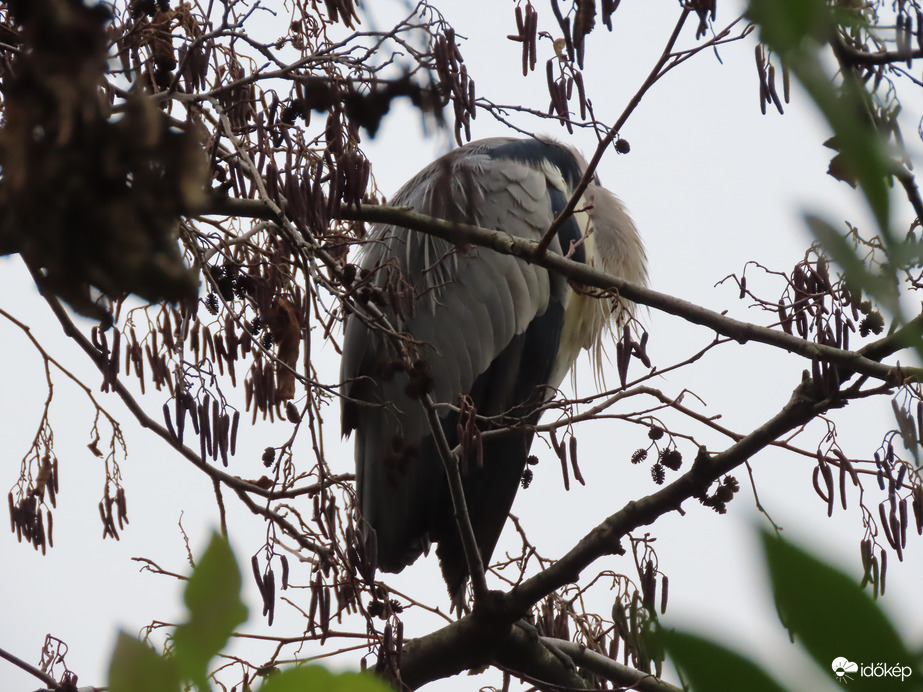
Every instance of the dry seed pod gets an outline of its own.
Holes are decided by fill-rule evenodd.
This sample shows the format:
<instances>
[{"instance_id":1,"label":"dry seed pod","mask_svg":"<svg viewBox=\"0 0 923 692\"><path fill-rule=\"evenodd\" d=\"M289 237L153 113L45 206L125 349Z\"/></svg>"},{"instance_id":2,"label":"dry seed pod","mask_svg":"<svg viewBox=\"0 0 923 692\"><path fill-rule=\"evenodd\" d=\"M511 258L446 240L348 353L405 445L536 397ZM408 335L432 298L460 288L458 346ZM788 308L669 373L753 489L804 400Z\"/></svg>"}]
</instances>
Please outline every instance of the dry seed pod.
<instances>
[{"instance_id":1,"label":"dry seed pod","mask_svg":"<svg viewBox=\"0 0 923 692\"><path fill-rule=\"evenodd\" d=\"M336 504L335 497L331 495L328 502L324 503L324 517L330 536L336 536ZM329 566L325 563L324 567Z\"/></svg>"},{"instance_id":2,"label":"dry seed pod","mask_svg":"<svg viewBox=\"0 0 923 692\"><path fill-rule=\"evenodd\" d=\"M396 659L395 666L400 671L403 642L403 622L398 619L396 636L395 651ZM401 612L399 609L394 612ZM396 602L392 602L392 604Z\"/></svg>"},{"instance_id":3,"label":"dry seed pod","mask_svg":"<svg viewBox=\"0 0 923 692\"><path fill-rule=\"evenodd\" d=\"M213 460L217 460L219 454L219 450L221 437L221 418L219 402L215 399L212 400L210 422L211 446L211 455Z\"/></svg>"},{"instance_id":4,"label":"dry seed pod","mask_svg":"<svg viewBox=\"0 0 923 692\"><path fill-rule=\"evenodd\" d=\"M219 334L214 336L213 340L215 351L215 359L219 370L219 374L223 376L224 372L225 361L227 360L227 352L224 345L224 341L221 335Z\"/></svg>"},{"instance_id":5,"label":"dry seed pod","mask_svg":"<svg viewBox=\"0 0 923 692\"><path fill-rule=\"evenodd\" d=\"M626 352L627 350L620 341L616 343L616 353L617 369L621 386L624 388L627 382L627 374L630 357L630 352Z\"/></svg>"},{"instance_id":6,"label":"dry seed pod","mask_svg":"<svg viewBox=\"0 0 923 692\"><path fill-rule=\"evenodd\" d=\"M240 412L235 410L232 417L230 436L230 454L233 456L236 452L236 442L238 430L239 428Z\"/></svg>"},{"instance_id":7,"label":"dry seed pod","mask_svg":"<svg viewBox=\"0 0 923 692\"><path fill-rule=\"evenodd\" d=\"M264 579L264 616L268 615L267 624L271 627L274 617L275 595L275 584L274 573L271 568L268 569Z\"/></svg>"},{"instance_id":8,"label":"dry seed pod","mask_svg":"<svg viewBox=\"0 0 923 692\"><path fill-rule=\"evenodd\" d=\"M918 534L923 535L923 487L917 485L912 488L912 507Z\"/></svg>"},{"instance_id":9,"label":"dry seed pod","mask_svg":"<svg viewBox=\"0 0 923 692\"><path fill-rule=\"evenodd\" d=\"M878 589L880 583L879 580L879 561L877 557L873 555L871 559L870 577L869 581L872 583L876 590Z\"/></svg>"},{"instance_id":10,"label":"dry seed pod","mask_svg":"<svg viewBox=\"0 0 923 692\"><path fill-rule=\"evenodd\" d=\"M620 639L617 634L613 634L613 636L610 642L608 650L608 655L610 659L617 661L619 653L620 645Z\"/></svg>"},{"instance_id":11,"label":"dry seed pod","mask_svg":"<svg viewBox=\"0 0 923 692\"><path fill-rule=\"evenodd\" d=\"M824 502L829 504L830 500L830 496L829 493L825 493L820 484L821 469L819 465L814 468L812 476L813 485L816 493Z\"/></svg>"},{"instance_id":12,"label":"dry seed pod","mask_svg":"<svg viewBox=\"0 0 923 692\"><path fill-rule=\"evenodd\" d=\"M587 101L584 83L583 81L582 72L578 71L574 74L574 79L577 87L580 112L580 116L582 120L586 120L587 114Z\"/></svg>"},{"instance_id":13,"label":"dry seed pod","mask_svg":"<svg viewBox=\"0 0 923 692\"><path fill-rule=\"evenodd\" d=\"M899 561L903 561L902 553L903 549L901 541L901 528L896 509L892 506L891 510L888 517L890 525L890 531L894 541L894 548Z\"/></svg>"},{"instance_id":14,"label":"dry seed pod","mask_svg":"<svg viewBox=\"0 0 923 692\"><path fill-rule=\"evenodd\" d=\"M841 463L839 467L839 490L842 508L845 510L847 509L846 486L847 466Z\"/></svg>"},{"instance_id":15,"label":"dry seed pod","mask_svg":"<svg viewBox=\"0 0 923 692\"><path fill-rule=\"evenodd\" d=\"M168 402L163 405L163 409L164 417L170 436L174 439L178 440L179 438L174 428L170 409L169 402Z\"/></svg>"},{"instance_id":16,"label":"dry seed pod","mask_svg":"<svg viewBox=\"0 0 923 692\"><path fill-rule=\"evenodd\" d=\"M185 394L178 392L174 398L174 412L176 425L177 439L181 445L183 442L186 413L186 403Z\"/></svg>"},{"instance_id":17,"label":"dry seed pod","mask_svg":"<svg viewBox=\"0 0 923 692\"><path fill-rule=\"evenodd\" d=\"M119 487L117 491L116 498L117 509L119 521L121 526L123 521L126 524L130 523L127 516L127 503L125 493L123 488Z\"/></svg>"},{"instance_id":18,"label":"dry seed pod","mask_svg":"<svg viewBox=\"0 0 923 692\"><path fill-rule=\"evenodd\" d=\"M665 614L667 608L668 594L668 589L669 581L667 575L662 575L661 580L661 604L660 611L661 615Z\"/></svg>"},{"instance_id":19,"label":"dry seed pod","mask_svg":"<svg viewBox=\"0 0 923 692\"><path fill-rule=\"evenodd\" d=\"M848 457L837 447L832 449L833 454L840 460L842 466L846 468L849 473L854 486L859 487L860 485L858 475Z\"/></svg>"},{"instance_id":20,"label":"dry seed pod","mask_svg":"<svg viewBox=\"0 0 923 692\"><path fill-rule=\"evenodd\" d=\"M280 555L280 560L282 568L281 585L281 589L285 591L288 587L289 579L289 564L286 555Z\"/></svg>"},{"instance_id":21,"label":"dry seed pod","mask_svg":"<svg viewBox=\"0 0 923 692\"><path fill-rule=\"evenodd\" d=\"M891 523L885 511L884 505L882 502L879 506L879 510L881 527L889 544L893 549L897 550L897 545L891 532Z\"/></svg>"},{"instance_id":22,"label":"dry seed pod","mask_svg":"<svg viewBox=\"0 0 923 692\"><path fill-rule=\"evenodd\" d=\"M320 622L321 632L321 646L325 642L329 633L330 617L330 598L328 589L323 589L321 593L320 614L321 618Z\"/></svg>"},{"instance_id":23,"label":"dry seed pod","mask_svg":"<svg viewBox=\"0 0 923 692\"><path fill-rule=\"evenodd\" d=\"M560 457L563 452L563 446L559 442L556 434L553 428L550 432L550 439L554 453Z\"/></svg>"},{"instance_id":24,"label":"dry seed pod","mask_svg":"<svg viewBox=\"0 0 923 692\"><path fill-rule=\"evenodd\" d=\"M870 574L872 554L872 545L870 539L866 538L860 542L860 555L864 573L867 577Z\"/></svg>"},{"instance_id":25,"label":"dry seed pod","mask_svg":"<svg viewBox=\"0 0 923 692\"><path fill-rule=\"evenodd\" d=\"M110 360L109 358L108 375L111 379L115 379L119 372L119 360L120 352L121 332L117 329L113 329L113 345Z\"/></svg>"},{"instance_id":26,"label":"dry seed pod","mask_svg":"<svg viewBox=\"0 0 923 692\"><path fill-rule=\"evenodd\" d=\"M768 70L768 90L771 100L776 107L780 115L784 114L782 103L777 93L775 85L775 68L770 63Z\"/></svg>"},{"instance_id":27,"label":"dry seed pod","mask_svg":"<svg viewBox=\"0 0 923 692\"><path fill-rule=\"evenodd\" d=\"M759 74L760 88L760 113L766 116L766 102L771 100L769 93L769 88L766 83L766 68L763 61L763 51L762 46L756 46L756 69Z\"/></svg>"},{"instance_id":28,"label":"dry seed pod","mask_svg":"<svg viewBox=\"0 0 923 692\"><path fill-rule=\"evenodd\" d=\"M780 322L784 332L790 335L793 335L792 326L792 320L786 311L785 306L781 299L778 303L778 311Z\"/></svg>"},{"instance_id":29,"label":"dry seed pod","mask_svg":"<svg viewBox=\"0 0 923 692\"><path fill-rule=\"evenodd\" d=\"M653 561L649 559L645 563L643 570L640 576L640 583L642 591L642 601L645 608L650 612L654 612L654 606L656 594L656 578L653 566Z\"/></svg>"},{"instance_id":30,"label":"dry seed pod","mask_svg":"<svg viewBox=\"0 0 923 692\"><path fill-rule=\"evenodd\" d=\"M582 485L586 485L579 468L577 460L577 438L572 434L569 441L569 454L574 478Z\"/></svg>"},{"instance_id":31,"label":"dry seed pod","mask_svg":"<svg viewBox=\"0 0 923 692\"><path fill-rule=\"evenodd\" d=\"M559 445L556 449L561 465L563 480L565 491L569 491L570 484L567 461L567 454L563 445Z\"/></svg>"},{"instance_id":32,"label":"dry seed pod","mask_svg":"<svg viewBox=\"0 0 923 692\"><path fill-rule=\"evenodd\" d=\"M895 485L897 490L901 490L903 487L903 482L908 468L908 464L902 463L899 466L898 473L897 477L895 481ZM915 438L913 442L916 442Z\"/></svg>"},{"instance_id":33,"label":"dry seed pod","mask_svg":"<svg viewBox=\"0 0 923 692\"><path fill-rule=\"evenodd\" d=\"M106 510L104 506L104 502L100 501L98 505L98 509L100 516L102 522L104 527L103 538L106 538L108 534L108 524L106 516Z\"/></svg>"},{"instance_id":34,"label":"dry seed pod","mask_svg":"<svg viewBox=\"0 0 923 692\"><path fill-rule=\"evenodd\" d=\"M885 591L885 585L887 566L887 555L884 549L881 549L880 569L877 569L879 566L878 560L875 560L874 565L878 574L876 576L876 581L879 586L879 594L884 597Z\"/></svg>"},{"instance_id":35,"label":"dry seed pod","mask_svg":"<svg viewBox=\"0 0 923 692\"><path fill-rule=\"evenodd\" d=\"M264 591L264 587L263 580L260 573L258 556L254 554L251 558L251 563L252 573L254 577L255 582L262 596Z\"/></svg>"},{"instance_id":36,"label":"dry seed pod","mask_svg":"<svg viewBox=\"0 0 923 692\"><path fill-rule=\"evenodd\" d=\"M798 335L803 339L807 339L809 331L807 316L804 309L799 309L795 314L795 318Z\"/></svg>"},{"instance_id":37,"label":"dry seed pod","mask_svg":"<svg viewBox=\"0 0 923 692\"><path fill-rule=\"evenodd\" d=\"M37 551L41 546L42 554L46 555L46 545L44 525L41 512L38 512L36 516L36 521L33 545Z\"/></svg>"},{"instance_id":38,"label":"dry seed pod","mask_svg":"<svg viewBox=\"0 0 923 692\"><path fill-rule=\"evenodd\" d=\"M831 470L829 464L822 461L820 466L829 498L828 501L828 517L832 517L835 501L834 483Z\"/></svg>"},{"instance_id":39,"label":"dry seed pod","mask_svg":"<svg viewBox=\"0 0 923 692\"><path fill-rule=\"evenodd\" d=\"M320 598L320 595L323 590L322 579L320 572L318 572L315 577L310 586L311 596L308 612L308 631L314 633L316 625L316 616Z\"/></svg>"},{"instance_id":40,"label":"dry seed pod","mask_svg":"<svg viewBox=\"0 0 923 692\"><path fill-rule=\"evenodd\" d=\"M219 436L218 441L219 451L223 466L227 467L229 462L228 457L229 440L230 418L227 413L222 413L219 419L221 433Z\"/></svg>"}]
</instances>

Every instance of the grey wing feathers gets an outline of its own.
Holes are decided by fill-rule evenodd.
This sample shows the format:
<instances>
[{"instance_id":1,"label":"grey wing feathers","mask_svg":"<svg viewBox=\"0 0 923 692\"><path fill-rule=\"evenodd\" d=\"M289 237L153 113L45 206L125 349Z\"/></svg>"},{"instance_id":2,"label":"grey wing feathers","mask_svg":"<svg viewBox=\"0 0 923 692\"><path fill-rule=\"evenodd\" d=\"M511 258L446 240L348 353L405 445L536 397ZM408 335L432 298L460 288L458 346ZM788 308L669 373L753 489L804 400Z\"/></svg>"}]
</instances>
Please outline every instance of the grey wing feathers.
<instances>
[{"instance_id":1,"label":"grey wing feathers","mask_svg":"<svg viewBox=\"0 0 923 692\"><path fill-rule=\"evenodd\" d=\"M408 350L428 365L434 401L457 405L461 394L470 394L481 414L496 415L511 408L535 421L536 388L549 384L556 387L567 368L555 363L565 325L565 309L572 293L562 279L514 257L478 247L460 248L438 238L395 226L374 226L360 262L378 286L387 291L401 280L413 289L413 309L401 314L382 308L395 330L409 335ZM466 566L461 555L445 485L444 473L421 404L406 392L410 378L393 341L353 314L347 321L342 364L344 435L356 430L357 489L362 517L377 533L378 564L384 571L399 571L428 549L430 539L439 541L443 571L453 595L464 585ZM494 139L472 143L441 158L416 175L391 200L391 206L407 206L429 216L501 230L516 236L537 240L553 220L580 174L582 160L568 148L543 140ZM489 559L511 505L531 440L530 432L485 447L485 464L464 478L470 513L482 554ZM456 415L442 409L443 426L451 445L457 444ZM558 238L571 241L585 230L570 220ZM561 253L560 241L555 238L550 250Z\"/></svg>"}]
</instances>

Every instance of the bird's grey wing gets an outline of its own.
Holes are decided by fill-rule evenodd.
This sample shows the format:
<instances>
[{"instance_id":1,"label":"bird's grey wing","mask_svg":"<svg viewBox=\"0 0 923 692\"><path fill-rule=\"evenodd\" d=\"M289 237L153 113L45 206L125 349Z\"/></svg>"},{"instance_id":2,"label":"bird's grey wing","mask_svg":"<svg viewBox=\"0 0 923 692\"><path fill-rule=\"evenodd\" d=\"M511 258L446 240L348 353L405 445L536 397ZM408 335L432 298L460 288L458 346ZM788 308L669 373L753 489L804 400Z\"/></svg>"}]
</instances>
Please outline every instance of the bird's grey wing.
<instances>
[{"instance_id":1,"label":"bird's grey wing","mask_svg":"<svg viewBox=\"0 0 923 692\"><path fill-rule=\"evenodd\" d=\"M560 338L566 283L541 268L483 248L459 248L434 237L391 226L376 227L362 262L381 287L395 286L395 268L415 292L412 315L383 309L395 328L412 336L410 350L426 367L432 383L431 395L437 403L457 404L460 394L470 394L479 412L491 416L523 404L537 386L546 383ZM347 398L343 406L343 433L357 430L357 485L362 516L377 531L378 563L385 571L399 571L427 548L429 539L458 544L441 466L421 405L406 392L417 374L395 367L399 358L394 343L352 315L347 323L341 374ZM390 204L409 207L428 215L502 230L517 236L537 239L550 223L556 210L552 197L564 199L563 184L553 185L557 173L520 159L494 155L499 140L465 146L431 165L403 187ZM465 476L469 509L485 557L489 557L512 502L531 439L531 434L512 441L516 454L485 452L485 467ZM455 546L439 548L447 580L465 581L464 558ZM454 414L444 413L444 427L451 446L457 443Z\"/></svg>"}]
</instances>

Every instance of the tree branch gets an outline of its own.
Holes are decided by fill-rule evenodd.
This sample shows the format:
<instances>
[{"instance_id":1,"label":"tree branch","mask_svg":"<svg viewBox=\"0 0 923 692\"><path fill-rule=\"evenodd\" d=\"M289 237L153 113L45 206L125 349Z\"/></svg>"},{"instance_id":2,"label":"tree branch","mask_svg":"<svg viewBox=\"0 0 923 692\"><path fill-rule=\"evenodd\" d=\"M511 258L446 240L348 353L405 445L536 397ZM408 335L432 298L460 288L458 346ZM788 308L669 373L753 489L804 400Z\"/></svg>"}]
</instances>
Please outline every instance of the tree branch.
<instances>
[{"instance_id":1,"label":"tree branch","mask_svg":"<svg viewBox=\"0 0 923 692\"><path fill-rule=\"evenodd\" d=\"M445 221L424 215L410 209L377 205L364 205L360 207L340 207L340 218L394 225L433 235L458 245L474 244L516 257L554 271L583 285L617 293L620 297L678 317L692 323L707 327L742 344L753 341L783 349L809 359L816 359L840 365L851 371L889 382L895 380L899 372L903 380L923 381L923 368L887 365L868 358L859 351L850 351L806 340L782 331L735 319L685 300L638 285L554 253L549 253L536 257L538 242L514 236L501 231ZM264 203L256 200L223 199L215 201L210 213L269 219L273 218L273 212Z\"/></svg>"},{"instance_id":2,"label":"tree branch","mask_svg":"<svg viewBox=\"0 0 923 692\"><path fill-rule=\"evenodd\" d=\"M3 658L24 671L37 678L54 690L59 690L60 688L56 680L50 675L5 650L0 647L0 658Z\"/></svg>"},{"instance_id":3,"label":"tree branch","mask_svg":"<svg viewBox=\"0 0 923 692\"><path fill-rule=\"evenodd\" d=\"M811 391L813 384L809 379L797 388L787 404L771 419L722 452L711 456L701 454L689 471L659 491L636 501L631 501L592 530L569 552L550 567L513 588L506 598L506 607L512 610L524 611L555 590L578 579L582 570L601 556L618 552L621 538L635 529L652 523L663 514L680 508L683 502L703 492L715 480L746 461L785 433L800 427L836 403L827 399L822 403L813 401Z\"/></svg>"},{"instance_id":4,"label":"tree branch","mask_svg":"<svg viewBox=\"0 0 923 692\"><path fill-rule=\"evenodd\" d=\"M860 66L883 65L903 62L916 59L923 58L923 50L919 49L907 51L890 51L868 52L860 50L849 45L838 36L832 42L832 46L839 59L848 66Z\"/></svg>"},{"instance_id":5,"label":"tree branch","mask_svg":"<svg viewBox=\"0 0 923 692\"><path fill-rule=\"evenodd\" d=\"M639 692L681 692L681 688L672 685L652 675L638 671L628 666L623 665L609 657L601 654L575 642L542 636L540 640L547 645L555 647L568 656L579 666L622 687L630 688Z\"/></svg>"},{"instance_id":6,"label":"tree branch","mask_svg":"<svg viewBox=\"0 0 923 692\"><path fill-rule=\"evenodd\" d=\"M621 297L709 328L742 344L755 341L786 350L810 359L817 359L845 366L851 370L882 380L894 380L896 367L876 362L857 353L805 340L781 331L738 320L700 306L694 303L641 286L553 253L535 257L537 242L512 236L504 232L434 219L405 208L365 205L360 209L343 207L340 214L345 218L396 225L431 234L459 245L471 243L512 255L552 270L583 285L616 292ZM923 368L901 368L902 376L918 381L923 380Z\"/></svg>"},{"instance_id":7,"label":"tree branch","mask_svg":"<svg viewBox=\"0 0 923 692\"><path fill-rule=\"evenodd\" d=\"M782 435L804 425L817 415L836 405L835 399L815 400L812 381L808 380L797 387L787 404L771 419L724 451L714 455L701 454L689 471L659 491L637 501L632 501L599 524L565 555L549 567L514 587L509 593L490 592L484 606L454 623L430 634L407 642L403 650L401 668L404 682L412 688L490 662L492 653L508 635L508 626L530 610L532 606L553 591L577 580L584 569L600 557L618 552L621 538L639 527L651 524L663 514L680 508L682 503L700 494L719 477L742 464Z\"/></svg>"}]
</instances>

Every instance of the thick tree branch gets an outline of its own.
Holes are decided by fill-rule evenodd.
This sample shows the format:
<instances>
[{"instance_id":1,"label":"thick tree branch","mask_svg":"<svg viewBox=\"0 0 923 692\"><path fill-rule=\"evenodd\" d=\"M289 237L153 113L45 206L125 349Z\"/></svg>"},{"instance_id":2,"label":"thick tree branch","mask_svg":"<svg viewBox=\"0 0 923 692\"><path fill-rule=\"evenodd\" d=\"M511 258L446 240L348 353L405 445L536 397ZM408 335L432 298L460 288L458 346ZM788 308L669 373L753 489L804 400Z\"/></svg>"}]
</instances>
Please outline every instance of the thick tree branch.
<instances>
[{"instance_id":1,"label":"thick tree branch","mask_svg":"<svg viewBox=\"0 0 923 692\"><path fill-rule=\"evenodd\" d=\"M505 232L449 222L419 214L411 209L372 205L364 205L360 208L343 206L340 211L341 218L400 226L436 236L460 246L474 244L517 257L555 271L585 286L616 292L621 297L711 329L742 344L755 341L786 350L809 359L817 359L843 366L848 370L889 382L895 381L898 376L898 367L880 363L857 352L808 341L781 331L735 319L685 300L628 282L623 279L553 253L536 256L538 242L509 235ZM252 200L226 199L215 203L212 213L262 218L274 218L271 210L261 202ZM923 368L901 366L899 372L902 380L923 381Z\"/></svg>"},{"instance_id":2,"label":"thick tree branch","mask_svg":"<svg viewBox=\"0 0 923 692\"><path fill-rule=\"evenodd\" d=\"M627 505L603 521L566 554L552 565L515 587L508 593L491 592L483 608L442 629L406 643L403 650L402 667L405 683L414 688L431 681L489 662L490 652L498 647L498 631L505 637L510 624L530 610L532 606L550 593L577 580L584 569L602 556L619 552L621 539L631 531L652 523L665 513L680 509L682 503L703 493L716 479L742 464L784 434L801 427L837 403L834 399L817 400L812 382L808 380L797 388L787 404L770 420L722 452L714 455L701 454L688 472L657 492Z\"/></svg>"},{"instance_id":3,"label":"thick tree branch","mask_svg":"<svg viewBox=\"0 0 923 692\"><path fill-rule=\"evenodd\" d=\"M622 687L630 688L639 692L681 692L681 688L672 685L656 677L623 665L612 659L575 642L547 637L541 637L541 641L547 645L555 647L568 656L580 667L585 669Z\"/></svg>"},{"instance_id":4,"label":"thick tree branch","mask_svg":"<svg viewBox=\"0 0 923 692\"><path fill-rule=\"evenodd\" d=\"M722 452L711 456L701 454L689 471L659 491L639 500L630 502L591 531L570 551L553 565L514 588L506 597L506 608L523 611L560 587L577 580L584 569L601 556L619 552L621 539L630 532L642 526L651 524L662 515L681 508L682 503L704 492L712 482L742 464L781 436L806 424L817 415L835 405L834 401L815 402L812 398L813 383L809 379L797 388L788 403L771 419Z\"/></svg>"},{"instance_id":5,"label":"thick tree branch","mask_svg":"<svg viewBox=\"0 0 923 692\"><path fill-rule=\"evenodd\" d=\"M477 244L505 254L510 254L555 271L583 285L616 292L621 297L679 317L693 323L707 327L742 344L752 340L780 348L811 359L818 359L845 366L854 371L884 380L893 380L896 368L870 360L857 353L805 340L776 330L735 319L682 299L639 286L581 263L570 260L551 252L534 259L537 243L499 231L443 221L419 214L411 210L386 207L364 206L360 209L342 208L342 217L403 226L428 233L460 245ZM903 378L923 379L923 368L901 368Z\"/></svg>"}]
</instances>

